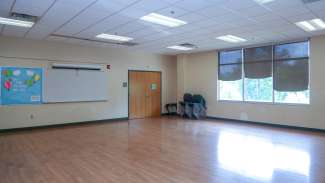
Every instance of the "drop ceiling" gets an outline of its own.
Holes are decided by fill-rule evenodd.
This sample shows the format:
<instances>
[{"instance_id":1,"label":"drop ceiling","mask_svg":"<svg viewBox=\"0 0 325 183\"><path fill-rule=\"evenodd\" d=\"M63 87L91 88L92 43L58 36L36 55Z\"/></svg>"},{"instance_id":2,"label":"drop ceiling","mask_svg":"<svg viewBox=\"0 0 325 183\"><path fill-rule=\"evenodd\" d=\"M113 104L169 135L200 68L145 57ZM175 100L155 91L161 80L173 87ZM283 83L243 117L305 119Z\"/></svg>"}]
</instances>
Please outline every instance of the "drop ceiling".
<instances>
[{"instance_id":1,"label":"drop ceiling","mask_svg":"<svg viewBox=\"0 0 325 183\"><path fill-rule=\"evenodd\" d=\"M296 22L318 18L325 20L325 0L318 1L306 4L301 0L277 0L264 4L260 4L253 0L0 0L0 16L8 17L11 12L15 12L38 16L39 20L32 28L26 28L4 25L0 25L0 35L31 39L55 41L74 44L109 47L119 47L130 50L144 51L162 54L176 54L185 52L169 49L167 47L184 43L196 44L197 48L186 52L195 52L274 42L292 40L325 34L324 30L312 32L307 32L296 26ZM187 24L179 27L171 28L157 25L142 21L138 18L153 12L179 19L187 22ZM96 40L96 35L102 33L115 34L134 38L135 46L114 45L101 42L86 41L92 39ZM214 38L231 34L247 39L245 43L228 43ZM63 37L57 37L52 35L63 35ZM82 39L75 39L75 36Z\"/></svg>"}]
</instances>

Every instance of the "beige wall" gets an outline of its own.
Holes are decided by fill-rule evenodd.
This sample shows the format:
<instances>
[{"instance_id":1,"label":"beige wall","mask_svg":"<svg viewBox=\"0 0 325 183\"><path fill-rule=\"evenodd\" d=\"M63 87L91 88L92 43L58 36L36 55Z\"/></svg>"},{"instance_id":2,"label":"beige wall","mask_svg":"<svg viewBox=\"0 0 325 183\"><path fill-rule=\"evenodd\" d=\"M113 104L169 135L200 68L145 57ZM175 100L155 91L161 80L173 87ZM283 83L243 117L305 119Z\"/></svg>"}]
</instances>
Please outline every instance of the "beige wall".
<instances>
[{"instance_id":1,"label":"beige wall","mask_svg":"<svg viewBox=\"0 0 325 183\"><path fill-rule=\"evenodd\" d=\"M177 91L176 87L177 67L176 57L148 54L138 52L126 51L121 49L109 48L81 46L42 41L37 41L9 38L0 37L0 66L11 66L42 67L46 69L51 61L45 60L63 60L75 62L100 63L106 63L111 65L111 69L107 73L109 80L109 100L106 102L95 102L73 103L32 105L18 106L0 106L0 129L4 129L45 125L66 123L86 121L128 117L128 89L122 87L122 82L128 81L128 70L147 70L162 71L162 103L164 104L176 101ZM29 118L33 115L34 119ZM12 58L3 58L5 57L14 57Z\"/></svg>"},{"instance_id":2,"label":"beige wall","mask_svg":"<svg viewBox=\"0 0 325 183\"><path fill-rule=\"evenodd\" d=\"M218 102L217 99L218 94L217 87L217 52L215 51L192 54L187 54L186 59L187 63L182 65L183 69L178 68L178 70L185 70L186 80L184 88L185 92L197 93L201 94L207 99L208 110L207 112L208 116L235 119L239 119L260 122L305 127L325 129L325 120L324 116L325 106L325 84L324 79L325 57L325 36L320 36L318 37L313 37L310 42L311 48L310 49L311 82L310 105L295 105L273 104L264 104L235 102Z\"/></svg>"}]
</instances>

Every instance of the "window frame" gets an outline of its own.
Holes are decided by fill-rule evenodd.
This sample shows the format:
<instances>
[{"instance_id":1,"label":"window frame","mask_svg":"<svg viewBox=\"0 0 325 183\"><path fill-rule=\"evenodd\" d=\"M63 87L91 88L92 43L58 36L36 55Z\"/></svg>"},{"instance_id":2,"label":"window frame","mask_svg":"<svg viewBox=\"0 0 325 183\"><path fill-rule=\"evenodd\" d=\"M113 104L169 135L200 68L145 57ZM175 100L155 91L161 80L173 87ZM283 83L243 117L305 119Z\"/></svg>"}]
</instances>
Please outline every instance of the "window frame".
<instances>
[{"instance_id":1,"label":"window frame","mask_svg":"<svg viewBox=\"0 0 325 183\"><path fill-rule=\"evenodd\" d=\"M273 87L273 104L282 105L310 105L311 103L311 96L310 98L311 90L311 69L310 60L311 62L310 55L310 39L306 39L308 40L303 40L297 41L280 43L272 45L273 49L272 60L272 73L273 85L274 83L274 79L273 75L274 73L273 71L276 60L286 61L294 59L295 60L299 60L308 59L308 78L309 82L308 83L309 99L309 103L294 103L276 102L275 99L275 91ZM281 59L275 59L275 46L283 45L288 44L300 43L303 42L307 42L308 48L308 57L300 57Z\"/></svg>"},{"instance_id":2,"label":"window frame","mask_svg":"<svg viewBox=\"0 0 325 183\"><path fill-rule=\"evenodd\" d=\"M243 102L244 100L244 85L242 87L242 100L230 100L220 99L220 82L219 77L220 69L220 65L235 65L239 63L225 64L220 64L220 53L223 51L225 52L238 51L240 50L242 55L241 58L242 58L241 62L242 70L242 78L241 76L242 83L243 85L244 80L243 75L244 77L243 66L244 68L243 57L243 48L232 48L234 49L229 49L220 51L218 51L218 70L217 77L218 75L217 84L217 101L226 102L235 102L235 103L239 102Z\"/></svg>"},{"instance_id":3,"label":"window frame","mask_svg":"<svg viewBox=\"0 0 325 183\"><path fill-rule=\"evenodd\" d=\"M247 47L242 48L243 69L242 73L243 75L243 101L240 102L251 103L256 103L269 104L273 104L274 102L274 89L273 82L274 84L273 77L273 67L274 51L274 44L269 45L268 44L266 45L255 46ZM263 47L265 46L271 46L272 50L271 64L271 69L272 85L272 100L268 102L269 101L250 101L245 99L245 74L244 63L245 49L254 48ZM266 62L264 59L263 62Z\"/></svg>"},{"instance_id":4,"label":"window frame","mask_svg":"<svg viewBox=\"0 0 325 183\"><path fill-rule=\"evenodd\" d=\"M265 44L252 46L228 49L218 50L218 70L217 77L218 75L217 82L217 102L224 103L244 103L251 104L276 105L297 106L302 106L311 105L311 77L310 50L310 40L309 38L307 39L299 40L287 42L283 42L271 44ZM283 45L288 44L300 43L303 42L307 42L308 46L308 57L298 57L293 59L299 60L308 59L308 70L309 84L308 88L309 94L309 103L294 103L276 102L275 99L274 78L274 65L276 58L275 60L275 46ZM245 77L244 64L244 49L251 48L263 47L264 46L272 46L272 101L268 102L264 101L246 101L245 98L245 80L244 75ZM237 50L241 50L242 54L242 86L243 84L242 91L243 100L228 100L220 99L220 84L219 75L220 65L220 52L229 51L235 51ZM292 58L287 58L285 59L276 59L278 60L292 60Z\"/></svg>"}]
</instances>

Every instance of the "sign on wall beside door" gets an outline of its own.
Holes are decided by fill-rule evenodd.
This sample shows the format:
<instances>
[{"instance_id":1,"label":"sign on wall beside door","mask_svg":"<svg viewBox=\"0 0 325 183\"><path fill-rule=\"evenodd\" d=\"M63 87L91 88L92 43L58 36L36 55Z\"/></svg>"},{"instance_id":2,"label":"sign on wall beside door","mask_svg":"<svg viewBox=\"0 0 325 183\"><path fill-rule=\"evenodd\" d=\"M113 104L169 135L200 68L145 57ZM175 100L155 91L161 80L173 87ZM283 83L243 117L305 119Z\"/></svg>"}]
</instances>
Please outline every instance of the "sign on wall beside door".
<instances>
[{"instance_id":1,"label":"sign on wall beside door","mask_svg":"<svg viewBox=\"0 0 325 183\"><path fill-rule=\"evenodd\" d=\"M157 90L157 84L156 83L152 83L151 86L151 90Z\"/></svg>"}]
</instances>

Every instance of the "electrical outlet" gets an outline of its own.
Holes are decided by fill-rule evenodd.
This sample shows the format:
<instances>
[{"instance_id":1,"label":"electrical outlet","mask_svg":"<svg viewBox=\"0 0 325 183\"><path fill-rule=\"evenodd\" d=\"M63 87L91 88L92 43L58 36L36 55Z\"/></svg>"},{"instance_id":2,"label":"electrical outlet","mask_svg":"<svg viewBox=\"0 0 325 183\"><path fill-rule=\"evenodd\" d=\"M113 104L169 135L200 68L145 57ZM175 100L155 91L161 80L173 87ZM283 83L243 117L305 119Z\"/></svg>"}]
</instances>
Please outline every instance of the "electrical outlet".
<instances>
[{"instance_id":1,"label":"electrical outlet","mask_svg":"<svg viewBox=\"0 0 325 183\"><path fill-rule=\"evenodd\" d=\"M241 112L240 116L240 120L246 120L244 121L248 120L248 114L245 112Z\"/></svg>"}]
</instances>

